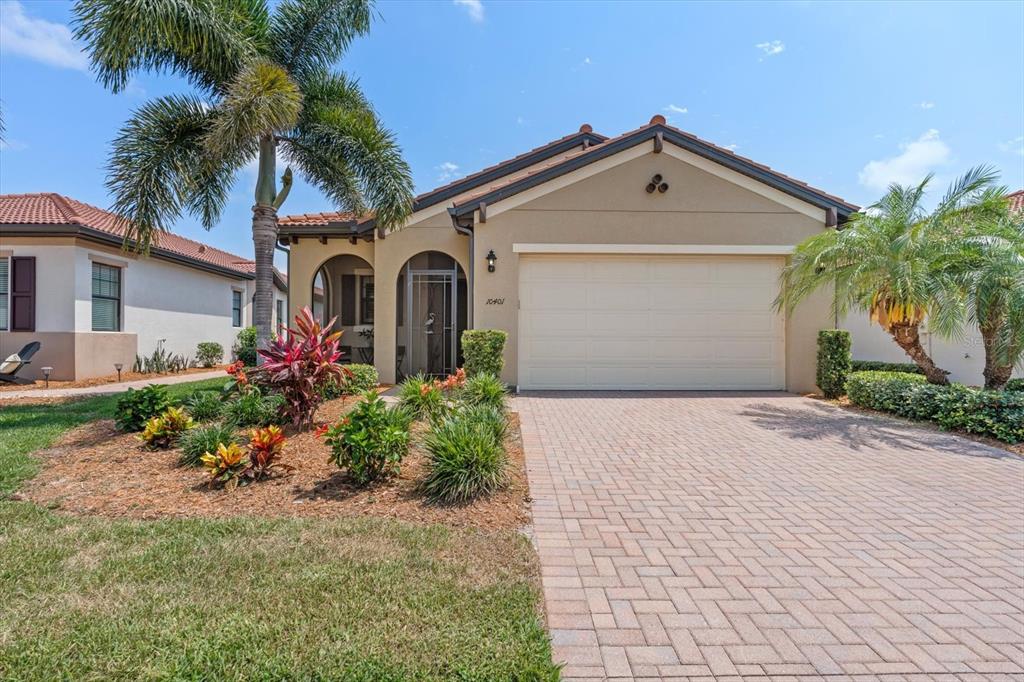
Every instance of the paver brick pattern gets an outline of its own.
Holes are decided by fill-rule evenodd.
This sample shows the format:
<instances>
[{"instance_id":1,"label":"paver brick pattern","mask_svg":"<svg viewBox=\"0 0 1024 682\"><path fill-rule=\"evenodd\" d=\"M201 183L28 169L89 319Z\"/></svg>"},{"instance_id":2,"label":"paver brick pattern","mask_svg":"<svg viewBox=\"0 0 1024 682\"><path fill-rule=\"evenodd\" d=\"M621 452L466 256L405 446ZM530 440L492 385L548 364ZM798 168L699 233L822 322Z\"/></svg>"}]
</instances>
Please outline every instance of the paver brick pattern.
<instances>
[{"instance_id":1,"label":"paver brick pattern","mask_svg":"<svg viewBox=\"0 0 1024 682\"><path fill-rule=\"evenodd\" d=\"M1024 679L1024 459L957 436L887 419L850 412L813 400L782 394L646 393L539 393L516 396L513 407L520 413L547 616L555 655L566 679L979 680Z\"/></svg>"}]
</instances>

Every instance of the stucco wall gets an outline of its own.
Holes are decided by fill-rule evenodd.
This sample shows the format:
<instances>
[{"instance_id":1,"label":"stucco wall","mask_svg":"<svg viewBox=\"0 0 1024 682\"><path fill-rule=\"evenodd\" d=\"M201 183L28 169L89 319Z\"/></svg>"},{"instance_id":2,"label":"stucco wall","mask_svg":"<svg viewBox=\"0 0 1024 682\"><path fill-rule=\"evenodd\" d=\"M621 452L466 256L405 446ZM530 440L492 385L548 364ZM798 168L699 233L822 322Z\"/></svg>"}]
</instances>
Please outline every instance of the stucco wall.
<instances>
[{"instance_id":1,"label":"stucco wall","mask_svg":"<svg viewBox=\"0 0 1024 682\"><path fill-rule=\"evenodd\" d=\"M74 298L66 293L74 289L76 252L75 240L68 238L53 239L45 243L39 241L16 237L3 237L0 250L4 257L19 256L36 257L36 292L35 327L37 332L70 332L75 330L75 307Z\"/></svg>"}]
</instances>

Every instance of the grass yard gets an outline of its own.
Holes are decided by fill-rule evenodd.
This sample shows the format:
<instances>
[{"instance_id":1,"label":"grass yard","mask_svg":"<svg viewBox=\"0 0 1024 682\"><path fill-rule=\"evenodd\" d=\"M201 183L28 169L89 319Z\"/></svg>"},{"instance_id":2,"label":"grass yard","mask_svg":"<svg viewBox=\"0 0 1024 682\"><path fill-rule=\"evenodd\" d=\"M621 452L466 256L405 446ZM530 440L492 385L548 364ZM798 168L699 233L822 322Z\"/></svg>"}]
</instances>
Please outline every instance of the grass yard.
<instances>
[{"instance_id":1,"label":"grass yard","mask_svg":"<svg viewBox=\"0 0 1024 682\"><path fill-rule=\"evenodd\" d=\"M57 513L29 503L2 500L38 468L30 453L47 447L73 426L112 416L116 397L106 396L66 404L0 406L0 593L5 595L0 614L0 678L24 680L74 679L78 680L145 679L545 680L558 678L540 616L535 556L521 534L403 523L385 519L308 519L268 518L127 520ZM169 387L178 398L196 388L193 384ZM204 384L219 388L220 379Z\"/></svg>"}]
</instances>

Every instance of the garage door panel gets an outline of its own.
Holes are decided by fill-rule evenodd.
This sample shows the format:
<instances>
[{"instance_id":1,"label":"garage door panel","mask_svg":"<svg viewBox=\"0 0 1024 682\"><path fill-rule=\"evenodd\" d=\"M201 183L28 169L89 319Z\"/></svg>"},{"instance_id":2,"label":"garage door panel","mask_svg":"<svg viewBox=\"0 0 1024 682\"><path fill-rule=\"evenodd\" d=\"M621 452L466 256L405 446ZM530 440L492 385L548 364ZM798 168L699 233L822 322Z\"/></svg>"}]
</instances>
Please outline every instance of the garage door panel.
<instances>
[{"instance_id":1,"label":"garage door panel","mask_svg":"<svg viewBox=\"0 0 1024 682\"><path fill-rule=\"evenodd\" d=\"M520 257L520 383L524 388L659 389L780 389L784 387L784 321L772 308L783 258L774 257L695 256L558 255Z\"/></svg>"}]
</instances>

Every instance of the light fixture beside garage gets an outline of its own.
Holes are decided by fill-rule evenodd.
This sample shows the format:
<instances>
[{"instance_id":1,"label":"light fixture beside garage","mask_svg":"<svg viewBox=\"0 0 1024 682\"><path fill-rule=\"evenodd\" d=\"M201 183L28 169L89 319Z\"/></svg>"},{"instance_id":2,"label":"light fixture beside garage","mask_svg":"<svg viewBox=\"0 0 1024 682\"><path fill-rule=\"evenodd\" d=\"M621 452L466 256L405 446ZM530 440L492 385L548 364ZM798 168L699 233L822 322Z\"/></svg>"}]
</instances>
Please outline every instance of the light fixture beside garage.
<instances>
[{"instance_id":1,"label":"light fixture beside garage","mask_svg":"<svg viewBox=\"0 0 1024 682\"><path fill-rule=\"evenodd\" d=\"M655 174L651 179L651 180L646 187L646 192L650 194L655 192L656 190L660 193L664 193L668 190L669 186L666 182L664 182L661 174Z\"/></svg>"},{"instance_id":2,"label":"light fixture beside garage","mask_svg":"<svg viewBox=\"0 0 1024 682\"><path fill-rule=\"evenodd\" d=\"M495 269L495 264L497 257L493 249L492 249L487 253L486 258L488 266L488 272L494 273Z\"/></svg>"}]
</instances>

